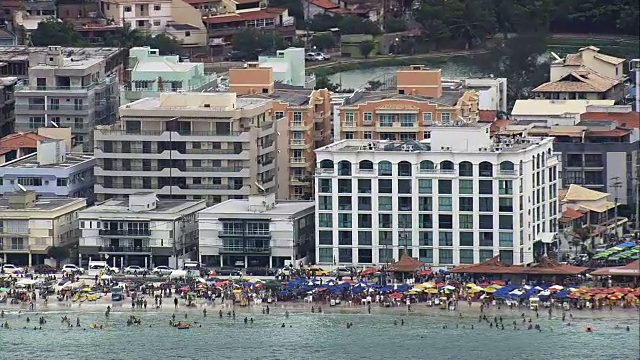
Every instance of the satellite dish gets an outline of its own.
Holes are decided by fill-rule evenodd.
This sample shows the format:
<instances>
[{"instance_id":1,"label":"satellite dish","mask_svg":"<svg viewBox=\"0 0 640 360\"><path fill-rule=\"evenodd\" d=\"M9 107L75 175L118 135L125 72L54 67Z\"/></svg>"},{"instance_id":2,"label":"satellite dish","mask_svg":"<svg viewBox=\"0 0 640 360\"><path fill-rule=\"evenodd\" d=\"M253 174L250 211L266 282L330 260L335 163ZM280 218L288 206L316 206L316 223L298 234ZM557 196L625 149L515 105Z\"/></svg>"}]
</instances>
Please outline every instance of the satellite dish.
<instances>
[{"instance_id":1,"label":"satellite dish","mask_svg":"<svg viewBox=\"0 0 640 360\"><path fill-rule=\"evenodd\" d=\"M257 182L254 183L260 192L262 193L266 192L265 188L260 184Z\"/></svg>"},{"instance_id":2,"label":"satellite dish","mask_svg":"<svg viewBox=\"0 0 640 360\"><path fill-rule=\"evenodd\" d=\"M24 186L18 183L17 182L17 187L18 187L20 191L26 192L27 190Z\"/></svg>"}]
</instances>

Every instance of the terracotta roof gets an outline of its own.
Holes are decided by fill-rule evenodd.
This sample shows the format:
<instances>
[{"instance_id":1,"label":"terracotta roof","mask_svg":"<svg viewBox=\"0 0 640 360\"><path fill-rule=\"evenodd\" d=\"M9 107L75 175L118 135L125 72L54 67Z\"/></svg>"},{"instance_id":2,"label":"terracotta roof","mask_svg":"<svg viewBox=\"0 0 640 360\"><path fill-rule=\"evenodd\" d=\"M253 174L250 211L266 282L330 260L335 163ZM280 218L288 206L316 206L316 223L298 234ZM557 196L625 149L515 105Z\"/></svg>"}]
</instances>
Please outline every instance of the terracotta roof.
<instances>
[{"instance_id":1,"label":"terracotta roof","mask_svg":"<svg viewBox=\"0 0 640 360\"><path fill-rule=\"evenodd\" d=\"M594 57L605 62L615 65L617 65L625 61L625 59L612 56L600 53L599 53L594 56Z\"/></svg>"},{"instance_id":2,"label":"terracotta roof","mask_svg":"<svg viewBox=\"0 0 640 360\"><path fill-rule=\"evenodd\" d=\"M523 266L515 265L506 265L500 262L499 257L500 256L496 256L483 262L478 264L464 265L459 266L449 271L455 273L482 274L518 274L522 272Z\"/></svg>"},{"instance_id":3,"label":"terracotta roof","mask_svg":"<svg viewBox=\"0 0 640 360\"><path fill-rule=\"evenodd\" d=\"M406 254L403 254L400 259L400 260L388 266L387 271L392 272L414 272L418 270L424 266L425 262L421 261L410 256Z\"/></svg>"},{"instance_id":4,"label":"terracotta roof","mask_svg":"<svg viewBox=\"0 0 640 360\"><path fill-rule=\"evenodd\" d=\"M252 20L267 19L271 19L275 18L278 14L282 13L283 9L277 9L273 8L271 9L262 9L254 11L244 12L240 13L230 14L211 16L207 18L203 19L205 23L212 24L217 24L238 22Z\"/></svg>"},{"instance_id":5,"label":"terracotta roof","mask_svg":"<svg viewBox=\"0 0 640 360\"><path fill-rule=\"evenodd\" d=\"M542 257L539 262L530 266L510 265L505 265L498 260L499 255L482 263L466 266L460 266L453 269L449 272L457 273L478 274L514 274L537 275L577 275L587 270L587 268L561 264L557 261L546 257Z\"/></svg>"},{"instance_id":6,"label":"terracotta roof","mask_svg":"<svg viewBox=\"0 0 640 360\"><path fill-rule=\"evenodd\" d=\"M339 8L339 5L336 4L329 0L305 0L309 3L315 6L326 10L330 9Z\"/></svg>"},{"instance_id":7,"label":"terracotta roof","mask_svg":"<svg viewBox=\"0 0 640 360\"><path fill-rule=\"evenodd\" d=\"M545 83L533 89L532 92L605 92L610 89L618 83L616 80L610 79L584 67L579 68L579 69L572 71L556 81Z\"/></svg>"},{"instance_id":8,"label":"terracotta roof","mask_svg":"<svg viewBox=\"0 0 640 360\"><path fill-rule=\"evenodd\" d=\"M568 189L566 188L562 189L559 189L558 192L558 197L559 201L563 201L565 197L568 192Z\"/></svg>"},{"instance_id":9,"label":"terracotta roof","mask_svg":"<svg viewBox=\"0 0 640 360\"><path fill-rule=\"evenodd\" d=\"M633 262L623 266L615 267L607 267L598 269L590 273L590 275L599 276L629 276L640 277L640 259Z\"/></svg>"},{"instance_id":10,"label":"terracotta roof","mask_svg":"<svg viewBox=\"0 0 640 360\"><path fill-rule=\"evenodd\" d=\"M494 110L479 110L478 115L479 113L479 117L478 122L485 123L490 123L494 122L495 119L496 121L496 111Z\"/></svg>"},{"instance_id":11,"label":"terracotta roof","mask_svg":"<svg viewBox=\"0 0 640 360\"><path fill-rule=\"evenodd\" d=\"M620 129L613 129L611 130L588 130L587 133L588 136L596 136L615 137L621 137L630 134L631 132L630 130Z\"/></svg>"},{"instance_id":12,"label":"terracotta roof","mask_svg":"<svg viewBox=\"0 0 640 360\"><path fill-rule=\"evenodd\" d=\"M562 212L562 218L559 220L562 222L568 222L573 220L578 219L584 216L584 213L580 211L570 208L568 208Z\"/></svg>"},{"instance_id":13,"label":"terracotta roof","mask_svg":"<svg viewBox=\"0 0 640 360\"><path fill-rule=\"evenodd\" d=\"M588 268L584 267L562 264L556 260L546 257L542 257L539 262L531 266L524 268L524 273L528 274L537 275L577 275L582 273L588 270Z\"/></svg>"},{"instance_id":14,"label":"terracotta roof","mask_svg":"<svg viewBox=\"0 0 640 360\"><path fill-rule=\"evenodd\" d=\"M37 134L35 130L34 131L20 132L8 135L0 139L0 154L4 154L10 151L23 148L37 148L37 142L40 140L44 140L48 138Z\"/></svg>"},{"instance_id":15,"label":"terracotta roof","mask_svg":"<svg viewBox=\"0 0 640 360\"><path fill-rule=\"evenodd\" d=\"M260 1L258 0L231 0L235 3L238 4L242 4L257 3Z\"/></svg>"},{"instance_id":16,"label":"terracotta roof","mask_svg":"<svg viewBox=\"0 0 640 360\"><path fill-rule=\"evenodd\" d=\"M334 9L327 9L327 11L336 14L365 14L369 12L369 10L367 9L353 9L353 10L342 8L336 8Z\"/></svg>"},{"instance_id":17,"label":"terracotta roof","mask_svg":"<svg viewBox=\"0 0 640 360\"><path fill-rule=\"evenodd\" d=\"M640 128L640 112L628 112L624 113L612 112L585 112L580 115L581 120L611 121L615 121L618 123L618 127L626 129Z\"/></svg>"},{"instance_id":18,"label":"terracotta roof","mask_svg":"<svg viewBox=\"0 0 640 360\"><path fill-rule=\"evenodd\" d=\"M566 57L564 61L564 64L570 66L581 66L583 63L582 55L579 53L575 54L570 54L566 55Z\"/></svg>"},{"instance_id":19,"label":"terracotta roof","mask_svg":"<svg viewBox=\"0 0 640 360\"><path fill-rule=\"evenodd\" d=\"M562 200L568 202L591 201L595 201L600 200L609 196L610 194L589 189L575 184L571 184Z\"/></svg>"},{"instance_id":20,"label":"terracotta roof","mask_svg":"<svg viewBox=\"0 0 640 360\"><path fill-rule=\"evenodd\" d=\"M501 131L505 129L512 121L508 119L498 119L493 122L490 126L490 132L492 133L496 133Z\"/></svg>"}]
</instances>

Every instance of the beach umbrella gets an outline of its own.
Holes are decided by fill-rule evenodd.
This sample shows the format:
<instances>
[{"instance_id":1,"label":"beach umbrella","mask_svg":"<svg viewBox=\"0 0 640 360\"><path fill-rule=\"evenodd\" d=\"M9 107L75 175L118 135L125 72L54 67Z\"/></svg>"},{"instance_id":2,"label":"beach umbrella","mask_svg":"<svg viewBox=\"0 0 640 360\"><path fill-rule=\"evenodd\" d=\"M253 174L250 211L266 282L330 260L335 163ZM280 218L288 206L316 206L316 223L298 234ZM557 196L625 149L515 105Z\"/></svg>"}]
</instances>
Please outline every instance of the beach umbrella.
<instances>
[{"instance_id":1,"label":"beach umbrella","mask_svg":"<svg viewBox=\"0 0 640 360\"><path fill-rule=\"evenodd\" d=\"M422 284L425 285L426 288L435 288L436 286L437 285L433 282L427 282Z\"/></svg>"},{"instance_id":2,"label":"beach umbrella","mask_svg":"<svg viewBox=\"0 0 640 360\"><path fill-rule=\"evenodd\" d=\"M477 286L475 283L467 283L465 286L468 288L473 288Z\"/></svg>"},{"instance_id":3,"label":"beach umbrella","mask_svg":"<svg viewBox=\"0 0 640 360\"><path fill-rule=\"evenodd\" d=\"M393 293L389 295L389 296L394 299L399 299L403 297L403 294L396 292Z\"/></svg>"},{"instance_id":4,"label":"beach umbrella","mask_svg":"<svg viewBox=\"0 0 640 360\"><path fill-rule=\"evenodd\" d=\"M430 288L425 290L425 293L432 294L437 294L438 292L438 290L434 288Z\"/></svg>"},{"instance_id":5,"label":"beach umbrella","mask_svg":"<svg viewBox=\"0 0 640 360\"><path fill-rule=\"evenodd\" d=\"M492 284L497 285L503 286L506 285L506 282L501 280L494 280L493 279Z\"/></svg>"},{"instance_id":6,"label":"beach umbrella","mask_svg":"<svg viewBox=\"0 0 640 360\"><path fill-rule=\"evenodd\" d=\"M475 293L483 291L484 289L480 287L474 287L470 289L467 291L470 293Z\"/></svg>"},{"instance_id":7,"label":"beach umbrella","mask_svg":"<svg viewBox=\"0 0 640 360\"><path fill-rule=\"evenodd\" d=\"M413 289L409 291L406 293L409 295L416 295L422 293L420 292L422 291Z\"/></svg>"},{"instance_id":8,"label":"beach umbrella","mask_svg":"<svg viewBox=\"0 0 640 360\"><path fill-rule=\"evenodd\" d=\"M456 288L454 286L448 285L443 288L446 290L455 290Z\"/></svg>"},{"instance_id":9,"label":"beach umbrella","mask_svg":"<svg viewBox=\"0 0 640 360\"><path fill-rule=\"evenodd\" d=\"M492 287L487 287L483 290L487 293L493 293L497 291L498 290Z\"/></svg>"},{"instance_id":10,"label":"beach umbrella","mask_svg":"<svg viewBox=\"0 0 640 360\"><path fill-rule=\"evenodd\" d=\"M558 285L554 285L550 287L550 289L555 290L562 290L565 288L562 286Z\"/></svg>"},{"instance_id":11,"label":"beach umbrella","mask_svg":"<svg viewBox=\"0 0 640 360\"><path fill-rule=\"evenodd\" d=\"M11 289L9 289L5 287L0 287L0 292L7 292Z\"/></svg>"}]
</instances>

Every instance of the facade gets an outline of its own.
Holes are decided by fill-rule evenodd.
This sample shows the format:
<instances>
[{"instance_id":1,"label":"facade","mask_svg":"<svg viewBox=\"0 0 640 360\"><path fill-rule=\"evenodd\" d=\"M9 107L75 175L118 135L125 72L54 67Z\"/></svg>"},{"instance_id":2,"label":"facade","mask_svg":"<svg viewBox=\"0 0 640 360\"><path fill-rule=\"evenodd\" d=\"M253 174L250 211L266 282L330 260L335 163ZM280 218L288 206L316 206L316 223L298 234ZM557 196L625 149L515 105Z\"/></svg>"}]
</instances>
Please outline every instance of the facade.
<instances>
[{"instance_id":1,"label":"facade","mask_svg":"<svg viewBox=\"0 0 640 360\"><path fill-rule=\"evenodd\" d=\"M511 112L511 118L520 122L527 121L533 123L547 124L547 126L558 125L568 126L575 125L580 121L580 115L585 112L589 106L612 106L616 102L613 100L555 100L533 99L517 100Z\"/></svg>"},{"instance_id":2,"label":"facade","mask_svg":"<svg viewBox=\"0 0 640 360\"><path fill-rule=\"evenodd\" d=\"M0 254L3 262L29 266L43 263L50 249L56 247L70 247L78 243L78 225L77 216L78 212L86 207L85 199L65 198L36 198L35 192L19 190L15 192L5 194L0 200L0 223L2 227L0 233Z\"/></svg>"},{"instance_id":3,"label":"facade","mask_svg":"<svg viewBox=\"0 0 640 360\"><path fill-rule=\"evenodd\" d=\"M558 161L553 154L553 138L490 137L488 125L468 126L431 126L431 139L420 141L343 140L316 150L318 165L315 181L317 210L316 227L316 262L320 264L382 264L396 260L405 253L437 267L477 263L498 255L504 263L527 264L544 251L549 234L557 232L558 202Z\"/></svg>"},{"instance_id":4,"label":"facade","mask_svg":"<svg viewBox=\"0 0 640 360\"><path fill-rule=\"evenodd\" d=\"M100 0L100 8L106 19L113 19L115 23L120 26L125 26L142 31L148 32L155 35L165 32L167 26L172 23L193 25L199 29L203 28L200 13L185 1L178 0Z\"/></svg>"},{"instance_id":5,"label":"facade","mask_svg":"<svg viewBox=\"0 0 640 360\"><path fill-rule=\"evenodd\" d=\"M478 94L478 107L479 111L492 111L495 113L497 111L507 112L507 78L461 78L459 79L443 79L443 87L462 87L471 90L475 90Z\"/></svg>"},{"instance_id":6,"label":"facade","mask_svg":"<svg viewBox=\"0 0 640 360\"><path fill-rule=\"evenodd\" d=\"M440 70L431 70L419 65L397 71L397 89L393 91L368 91L358 92L339 108L340 112L340 120L339 127L334 126L334 139L409 140L422 140L428 138L428 128L434 124L454 125L460 123L475 123L478 119L478 96L476 92L467 90L463 88L455 89L443 89Z\"/></svg>"},{"instance_id":7,"label":"facade","mask_svg":"<svg viewBox=\"0 0 640 360\"><path fill-rule=\"evenodd\" d=\"M50 126L71 128L76 144L83 144L84 151L90 152L93 147L92 132L95 125L115 123L117 108L119 104L118 89L118 73L112 72L107 74L105 60L99 58L65 57L60 47L50 46L43 62L39 62L37 55L30 56L29 78L16 86L16 131L25 131Z\"/></svg>"},{"instance_id":8,"label":"facade","mask_svg":"<svg viewBox=\"0 0 640 360\"><path fill-rule=\"evenodd\" d=\"M183 0L187 3L199 11L200 11L203 16L216 15L220 13L225 11L225 4L223 4L222 0Z\"/></svg>"},{"instance_id":9,"label":"facade","mask_svg":"<svg viewBox=\"0 0 640 360\"><path fill-rule=\"evenodd\" d=\"M4 78L0 78L0 138L13 133L15 124L15 86L18 80L14 77L6 77Z\"/></svg>"},{"instance_id":10,"label":"facade","mask_svg":"<svg viewBox=\"0 0 640 360\"><path fill-rule=\"evenodd\" d=\"M331 122L330 113L330 92L325 89L316 90L288 87L281 88L276 82L274 85L272 68L249 64L247 68L237 69L230 69L229 76L230 91L247 96L259 96L271 99L276 123L278 156L277 184L277 200L307 200L311 198L313 190L313 173L315 166L315 157L314 150L330 143Z\"/></svg>"},{"instance_id":11,"label":"facade","mask_svg":"<svg viewBox=\"0 0 640 360\"><path fill-rule=\"evenodd\" d=\"M279 84L287 85L311 89L315 88L315 75L306 75L305 66L305 48L289 48L284 50L278 50L275 56L259 56L258 63L260 67L271 67L274 81Z\"/></svg>"},{"instance_id":12,"label":"facade","mask_svg":"<svg viewBox=\"0 0 640 360\"><path fill-rule=\"evenodd\" d=\"M223 0L226 7L224 11L219 14L206 16L203 20L207 27L208 31L209 40L211 44L220 44L229 43L233 35L247 28L255 28L261 31L274 31L280 34L285 41L292 41L295 36L295 20L293 16L290 16L287 9L275 8L262 8L259 1L240 0L234 1L229 1Z\"/></svg>"},{"instance_id":13,"label":"facade","mask_svg":"<svg viewBox=\"0 0 640 360\"><path fill-rule=\"evenodd\" d=\"M161 198L196 199L206 199L209 204L236 198L243 198L260 190L276 191L275 165L276 157L275 130L271 100L255 98L236 98L235 93L161 93L159 98L145 98L120 107L120 121L112 126L101 127L95 131L96 183L95 192L99 201L145 190L153 190Z\"/></svg>"},{"instance_id":14,"label":"facade","mask_svg":"<svg viewBox=\"0 0 640 360\"><path fill-rule=\"evenodd\" d=\"M254 195L242 200L228 200L199 212L198 217L200 240L200 262L213 266L258 267L280 268L304 258L313 251L315 204L310 201L276 202L274 193L267 195Z\"/></svg>"},{"instance_id":15,"label":"facade","mask_svg":"<svg viewBox=\"0 0 640 360\"><path fill-rule=\"evenodd\" d=\"M17 45L17 36L11 31L8 28L0 26L0 46L12 46Z\"/></svg>"},{"instance_id":16,"label":"facade","mask_svg":"<svg viewBox=\"0 0 640 360\"><path fill-rule=\"evenodd\" d=\"M208 90L217 86L216 77L212 75L205 75L204 63L181 62L179 55L160 56L158 50L147 47L135 47L129 50L129 82L125 87L122 104L126 104L147 97L158 97L160 92L175 92L179 91L196 92Z\"/></svg>"},{"instance_id":17,"label":"facade","mask_svg":"<svg viewBox=\"0 0 640 360\"><path fill-rule=\"evenodd\" d=\"M148 268L163 265L178 268L179 259L186 259L197 251L198 237L197 212L206 208L204 201L171 200L158 200L154 192L142 192L129 195L128 199L112 199L98 205L85 209L78 214L78 218L81 235L79 243L79 264L90 260L103 259L117 267L123 268L130 265L136 265Z\"/></svg>"},{"instance_id":18,"label":"facade","mask_svg":"<svg viewBox=\"0 0 640 360\"><path fill-rule=\"evenodd\" d=\"M93 169L95 162L92 154L72 153L67 153L66 143L62 140L47 140L38 141L36 152L0 165L0 192L6 193L18 190L18 184L28 190L34 191L37 195L45 197L58 197L85 198L88 204L93 204L94 199L93 192Z\"/></svg>"},{"instance_id":19,"label":"facade","mask_svg":"<svg viewBox=\"0 0 640 360\"><path fill-rule=\"evenodd\" d=\"M305 20L309 20L318 15L322 15L326 14L331 15L348 15L359 16L374 22L378 22L383 20L384 12L384 2L380 1L346 0L304 0L302 4L303 6Z\"/></svg>"}]
</instances>

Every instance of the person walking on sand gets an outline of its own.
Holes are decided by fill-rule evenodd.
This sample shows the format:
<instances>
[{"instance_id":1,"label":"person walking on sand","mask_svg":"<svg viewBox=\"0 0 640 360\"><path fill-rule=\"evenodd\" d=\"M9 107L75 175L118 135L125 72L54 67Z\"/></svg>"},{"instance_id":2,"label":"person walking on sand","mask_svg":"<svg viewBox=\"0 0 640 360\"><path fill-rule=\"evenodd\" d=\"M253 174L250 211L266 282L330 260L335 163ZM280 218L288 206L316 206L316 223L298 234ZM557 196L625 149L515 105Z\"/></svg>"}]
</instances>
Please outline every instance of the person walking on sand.
<instances>
[{"instance_id":1,"label":"person walking on sand","mask_svg":"<svg viewBox=\"0 0 640 360\"><path fill-rule=\"evenodd\" d=\"M174 308L177 309L178 305L178 299L176 296L174 299Z\"/></svg>"}]
</instances>

